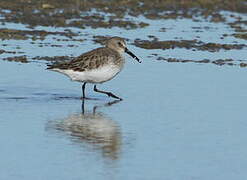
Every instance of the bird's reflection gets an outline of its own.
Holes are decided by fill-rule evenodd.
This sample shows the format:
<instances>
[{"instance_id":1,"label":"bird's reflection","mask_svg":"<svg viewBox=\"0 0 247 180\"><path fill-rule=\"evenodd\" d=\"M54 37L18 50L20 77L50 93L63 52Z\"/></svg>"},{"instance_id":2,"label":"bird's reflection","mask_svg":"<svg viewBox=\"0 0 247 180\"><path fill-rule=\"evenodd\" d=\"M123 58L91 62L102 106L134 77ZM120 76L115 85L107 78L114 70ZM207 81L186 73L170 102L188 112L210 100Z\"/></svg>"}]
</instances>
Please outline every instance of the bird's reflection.
<instances>
[{"instance_id":1,"label":"bird's reflection","mask_svg":"<svg viewBox=\"0 0 247 180\"><path fill-rule=\"evenodd\" d=\"M80 143L84 143L91 144L95 150L102 152L103 157L105 157L113 159L117 159L119 156L121 144L121 135L120 128L116 122L102 112L98 112L99 109L103 107L107 107L117 103L120 101L115 101L109 102L105 104L99 105L93 107L92 111L87 111L85 108L85 102L83 99L82 104L82 113L72 114L65 118L61 120L52 123L52 128L69 134L72 140Z\"/></svg>"}]
</instances>

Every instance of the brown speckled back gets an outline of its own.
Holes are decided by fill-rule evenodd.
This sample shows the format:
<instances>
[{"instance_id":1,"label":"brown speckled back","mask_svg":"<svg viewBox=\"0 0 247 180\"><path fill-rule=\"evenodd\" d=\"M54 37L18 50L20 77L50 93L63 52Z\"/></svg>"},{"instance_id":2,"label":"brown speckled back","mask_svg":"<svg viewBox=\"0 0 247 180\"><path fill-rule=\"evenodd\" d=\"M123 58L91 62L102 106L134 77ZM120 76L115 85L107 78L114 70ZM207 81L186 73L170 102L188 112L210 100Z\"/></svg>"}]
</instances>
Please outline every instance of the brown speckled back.
<instances>
[{"instance_id":1,"label":"brown speckled back","mask_svg":"<svg viewBox=\"0 0 247 180\"><path fill-rule=\"evenodd\" d=\"M76 71L86 71L98 68L107 64L114 64L118 66L123 66L124 62L124 58L120 55L120 53L110 48L106 47L101 47L85 53L75 58L68 62L55 64L50 66L48 69L53 69L57 68L60 69L64 69L64 70L68 69Z\"/></svg>"}]
</instances>

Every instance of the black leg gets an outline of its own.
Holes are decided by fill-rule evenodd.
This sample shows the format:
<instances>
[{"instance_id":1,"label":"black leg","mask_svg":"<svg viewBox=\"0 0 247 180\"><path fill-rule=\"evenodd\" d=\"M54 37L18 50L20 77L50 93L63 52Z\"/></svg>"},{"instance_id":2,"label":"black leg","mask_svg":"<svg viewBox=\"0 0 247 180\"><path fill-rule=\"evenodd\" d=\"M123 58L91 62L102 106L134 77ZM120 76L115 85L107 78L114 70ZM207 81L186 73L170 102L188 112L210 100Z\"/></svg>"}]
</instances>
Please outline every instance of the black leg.
<instances>
[{"instance_id":1,"label":"black leg","mask_svg":"<svg viewBox=\"0 0 247 180\"><path fill-rule=\"evenodd\" d=\"M83 97L82 97L84 100L85 96L85 90L86 82L82 85L82 89Z\"/></svg>"},{"instance_id":2,"label":"black leg","mask_svg":"<svg viewBox=\"0 0 247 180\"><path fill-rule=\"evenodd\" d=\"M97 92L105 94L109 96L110 97L117 98L115 99L123 100L121 98L117 96L110 92L102 91L97 89L96 85L94 85L94 91Z\"/></svg>"},{"instance_id":3,"label":"black leg","mask_svg":"<svg viewBox=\"0 0 247 180\"><path fill-rule=\"evenodd\" d=\"M84 114L85 110L84 103L85 105L85 101L83 97L82 102L81 108L82 110L82 114Z\"/></svg>"}]
</instances>

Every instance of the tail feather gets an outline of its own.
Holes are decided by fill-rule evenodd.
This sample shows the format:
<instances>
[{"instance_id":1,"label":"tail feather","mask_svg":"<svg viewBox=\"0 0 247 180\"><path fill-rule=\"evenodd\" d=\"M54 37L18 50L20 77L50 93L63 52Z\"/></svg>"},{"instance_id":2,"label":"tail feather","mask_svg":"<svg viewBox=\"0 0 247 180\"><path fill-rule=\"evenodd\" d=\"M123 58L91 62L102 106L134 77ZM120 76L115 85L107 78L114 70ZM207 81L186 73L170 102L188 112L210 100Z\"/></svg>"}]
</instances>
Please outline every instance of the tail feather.
<instances>
[{"instance_id":1,"label":"tail feather","mask_svg":"<svg viewBox=\"0 0 247 180\"><path fill-rule=\"evenodd\" d=\"M66 62L64 62L60 63L62 62L59 63L57 62L53 64L48 64L47 67L48 71L49 70L57 68L59 69L63 69L69 64Z\"/></svg>"},{"instance_id":2,"label":"tail feather","mask_svg":"<svg viewBox=\"0 0 247 180\"><path fill-rule=\"evenodd\" d=\"M48 64L46 69L49 69L47 70L52 69L54 68L54 65L50 64Z\"/></svg>"},{"instance_id":3,"label":"tail feather","mask_svg":"<svg viewBox=\"0 0 247 180\"><path fill-rule=\"evenodd\" d=\"M49 70L58 68L59 69L64 69L68 66L71 59L72 58L70 58L66 56L56 56L56 59L58 59L54 62L50 64L48 64L46 69L47 69Z\"/></svg>"}]
</instances>

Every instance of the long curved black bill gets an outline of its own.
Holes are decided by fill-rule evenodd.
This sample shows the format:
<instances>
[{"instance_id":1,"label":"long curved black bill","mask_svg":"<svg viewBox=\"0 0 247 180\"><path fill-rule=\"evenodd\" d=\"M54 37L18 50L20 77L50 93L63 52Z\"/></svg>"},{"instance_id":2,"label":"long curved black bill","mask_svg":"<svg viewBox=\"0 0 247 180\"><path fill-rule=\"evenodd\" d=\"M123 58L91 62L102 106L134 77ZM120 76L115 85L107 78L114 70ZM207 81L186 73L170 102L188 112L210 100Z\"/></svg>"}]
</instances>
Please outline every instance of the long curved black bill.
<instances>
[{"instance_id":1,"label":"long curved black bill","mask_svg":"<svg viewBox=\"0 0 247 180\"><path fill-rule=\"evenodd\" d=\"M140 63L141 63L141 60L139 58L126 48L125 47L125 52L130 55L130 56L136 60Z\"/></svg>"}]
</instances>

